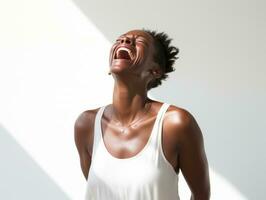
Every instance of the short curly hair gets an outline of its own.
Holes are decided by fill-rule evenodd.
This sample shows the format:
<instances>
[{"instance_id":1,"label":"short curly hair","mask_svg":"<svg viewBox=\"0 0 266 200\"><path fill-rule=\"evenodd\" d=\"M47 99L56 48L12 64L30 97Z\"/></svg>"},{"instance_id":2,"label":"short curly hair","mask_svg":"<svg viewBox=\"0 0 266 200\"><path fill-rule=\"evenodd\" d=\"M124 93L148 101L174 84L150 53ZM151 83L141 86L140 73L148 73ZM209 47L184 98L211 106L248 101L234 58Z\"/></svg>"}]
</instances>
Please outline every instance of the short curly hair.
<instances>
[{"instance_id":1,"label":"short curly hair","mask_svg":"<svg viewBox=\"0 0 266 200\"><path fill-rule=\"evenodd\" d=\"M158 63L161 68L163 73L161 77L153 80L148 83L147 88L148 91L153 88L155 88L163 83L161 81L167 79L169 75L165 73L169 73L175 71L175 69L173 66L175 62L176 59L178 59L177 54L179 53L179 49L176 47L170 45L170 44L172 40L165 32L159 32L152 30L145 29L143 28L142 30L149 34L154 38L156 50L154 57L155 62Z\"/></svg>"}]
</instances>

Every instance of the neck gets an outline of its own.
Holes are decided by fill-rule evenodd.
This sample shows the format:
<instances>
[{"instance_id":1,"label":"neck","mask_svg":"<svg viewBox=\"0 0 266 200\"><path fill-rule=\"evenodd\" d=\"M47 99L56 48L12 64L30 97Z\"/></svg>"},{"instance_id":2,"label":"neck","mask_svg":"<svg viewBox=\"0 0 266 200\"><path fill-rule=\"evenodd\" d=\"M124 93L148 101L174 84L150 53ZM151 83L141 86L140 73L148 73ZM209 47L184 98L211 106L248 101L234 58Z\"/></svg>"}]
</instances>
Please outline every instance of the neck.
<instances>
[{"instance_id":1,"label":"neck","mask_svg":"<svg viewBox=\"0 0 266 200\"><path fill-rule=\"evenodd\" d=\"M138 85L126 84L122 81L120 80L116 80L114 87L113 95L112 112L115 119L120 121L123 124L128 124L135 120L133 119L139 118L138 116L146 110L147 104L150 100L147 96L147 91L146 87Z\"/></svg>"}]
</instances>

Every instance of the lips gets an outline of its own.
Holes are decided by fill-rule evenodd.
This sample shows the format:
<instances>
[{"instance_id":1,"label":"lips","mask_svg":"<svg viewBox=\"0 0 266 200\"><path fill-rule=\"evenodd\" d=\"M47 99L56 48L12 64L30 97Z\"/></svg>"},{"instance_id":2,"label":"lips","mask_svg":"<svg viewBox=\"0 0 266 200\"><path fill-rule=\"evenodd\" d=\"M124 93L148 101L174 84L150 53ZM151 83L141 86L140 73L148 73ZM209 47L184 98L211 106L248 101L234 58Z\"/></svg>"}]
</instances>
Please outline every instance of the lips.
<instances>
[{"instance_id":1,"label":"lips","mask_svg":"<svg viewBox=\"0 0 266 200\"><path fill-rule=\"evenodd\" d=\"M133 54L132 50L128 48L124 47L119 47L115 52L114 58L115 60L117 59L130 60L128 61L133 60L134 57Z\"/></svg>"}]
</instances>

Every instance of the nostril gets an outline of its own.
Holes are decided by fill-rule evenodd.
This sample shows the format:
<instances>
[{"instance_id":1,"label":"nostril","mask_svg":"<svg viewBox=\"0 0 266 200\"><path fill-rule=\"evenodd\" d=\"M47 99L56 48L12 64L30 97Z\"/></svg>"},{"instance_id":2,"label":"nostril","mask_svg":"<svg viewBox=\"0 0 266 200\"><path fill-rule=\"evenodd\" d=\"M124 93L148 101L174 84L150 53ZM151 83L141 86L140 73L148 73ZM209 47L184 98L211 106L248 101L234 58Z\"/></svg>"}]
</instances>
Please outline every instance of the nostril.
<instances>
[{"instance_id":1,"label":"nostril","mask_svg":"<svg viewBox=\"0 0 266 200\"><path fill-rule=\"evenodd\" d=\"M126 41L127 44L131 44L131 41L130 40L126 40Z\"/></svg>"}]
</instances>

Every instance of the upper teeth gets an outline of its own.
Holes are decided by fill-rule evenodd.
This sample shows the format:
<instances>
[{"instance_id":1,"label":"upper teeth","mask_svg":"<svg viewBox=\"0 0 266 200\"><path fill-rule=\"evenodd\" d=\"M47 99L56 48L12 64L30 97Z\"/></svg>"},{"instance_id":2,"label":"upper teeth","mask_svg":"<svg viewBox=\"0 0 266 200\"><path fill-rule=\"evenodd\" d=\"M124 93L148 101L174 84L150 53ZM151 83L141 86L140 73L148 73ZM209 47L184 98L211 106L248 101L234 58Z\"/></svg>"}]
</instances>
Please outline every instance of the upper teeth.
<instances>
[{"instance_id":1,"label":"upper teeth","mask_svg":"<svg viewBox=\"0 0 266 200\"><path fill-rule=\"evenodd\" d=\"M130 56L131 60L133 57L133 55L131 51L130 50L130 49L124 47L120 47L117 51L117 53L122 50L123 50L127 51Z\"/></svg>"}]
</instances>

